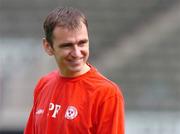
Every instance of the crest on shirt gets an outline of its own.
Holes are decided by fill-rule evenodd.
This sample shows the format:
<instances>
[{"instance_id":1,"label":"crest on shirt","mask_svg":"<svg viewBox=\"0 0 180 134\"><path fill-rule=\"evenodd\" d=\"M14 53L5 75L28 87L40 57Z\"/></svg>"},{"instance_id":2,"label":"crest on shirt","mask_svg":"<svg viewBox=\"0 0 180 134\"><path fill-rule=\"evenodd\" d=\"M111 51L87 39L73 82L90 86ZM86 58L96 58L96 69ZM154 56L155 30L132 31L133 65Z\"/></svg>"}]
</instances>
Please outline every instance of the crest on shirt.
<instances>
[{"instance_id":1,"label":"crest on shirt","mask_svg":"<svg viewBox=\"0 0 180 134\"><path fill-rule=\"evenodd\" d=\"M68 107L65 114L65 118L71 120L77 117L78 113L77 109L75 108L77 107L72 106L68 106Z\"/></svg>"}]
</instances>

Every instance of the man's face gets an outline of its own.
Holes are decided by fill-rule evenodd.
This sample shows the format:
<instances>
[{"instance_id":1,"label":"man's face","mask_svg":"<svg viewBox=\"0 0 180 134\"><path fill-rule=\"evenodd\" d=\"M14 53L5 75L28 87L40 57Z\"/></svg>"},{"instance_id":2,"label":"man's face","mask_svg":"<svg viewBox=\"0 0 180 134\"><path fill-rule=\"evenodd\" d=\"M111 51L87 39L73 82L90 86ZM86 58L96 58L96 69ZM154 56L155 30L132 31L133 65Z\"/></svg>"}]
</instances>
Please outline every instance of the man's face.
<instances>
[{"instance_id":1,"label":"man's face","mask_svg":"<svg viewBox=\"0 0 180 134\"><path fill-rule=\"evenodd\" d=\"M59 67L62 74L62 75L67 76L76 76L82 74L87 68L86 62L87 62L89 55L89 41L88 34L86 26L82 23L81 24L77 29L73 30L69 30L66 28L59 27L55 27L54 31L53 32L53 47L52 52L55 57L57 63Z\"/></svg>"}]
</instances>

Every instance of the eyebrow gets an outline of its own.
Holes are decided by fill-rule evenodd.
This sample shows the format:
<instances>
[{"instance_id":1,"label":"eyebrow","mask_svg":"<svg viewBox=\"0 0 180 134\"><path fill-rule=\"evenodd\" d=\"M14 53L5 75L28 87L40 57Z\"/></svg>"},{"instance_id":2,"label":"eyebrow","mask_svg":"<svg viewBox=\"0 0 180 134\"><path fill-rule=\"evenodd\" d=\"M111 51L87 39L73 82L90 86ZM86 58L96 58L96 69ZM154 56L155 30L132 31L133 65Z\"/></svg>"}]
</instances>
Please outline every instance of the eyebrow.
<instances>
[{"instance_id":1,"label":"eyebrow","mask_svg":"<svg viewBox=\"0 0 180 134\"><path fill-rule=\"evenodd\" d=\"M80 43L84 43L88 42L88 39L83 39L79 41L78 44Z\"/></svg>"},{"instance_id":2,"label":"eyebrow","mask_svg":"<svg viewBox=\"0 0 180 134\"><path fill-rule=\"evenodd\" d=\"M68 46L75 44L72 42L63 42L65 43L61 43L57 46L61 47ZM88 41L88 39L83 39L79 41L78 44L81 43L87 43Z\"/></svg>"}]
</instances>

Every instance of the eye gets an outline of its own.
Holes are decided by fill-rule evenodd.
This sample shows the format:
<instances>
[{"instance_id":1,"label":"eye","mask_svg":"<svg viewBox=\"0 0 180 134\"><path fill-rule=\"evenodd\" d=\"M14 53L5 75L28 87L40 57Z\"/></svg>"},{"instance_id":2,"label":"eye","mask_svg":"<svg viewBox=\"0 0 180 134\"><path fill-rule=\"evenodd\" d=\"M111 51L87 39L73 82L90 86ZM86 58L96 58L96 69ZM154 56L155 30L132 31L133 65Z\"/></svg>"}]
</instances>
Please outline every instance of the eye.
<instances>
[{"instance_id":1,"label":"eye","mask_svg":"<svg viewBox=\"0 0 180 134\"><path fill-rule=\"evenodd\" d=\"M60 43L59 48L67 48L72 47L73 44L71 43L63 43L65 44L61 44Z\"/></svg>"},{"instance_id":2,"label":"eye","mask_svg":"<svg viewBox=\"0 0 180 134\"><path fill-rule=\"evenodd\" d=\"M89 41L87 40L82 40L78 43L79 46L83 46Z\"/></svg>"}]
</instances>

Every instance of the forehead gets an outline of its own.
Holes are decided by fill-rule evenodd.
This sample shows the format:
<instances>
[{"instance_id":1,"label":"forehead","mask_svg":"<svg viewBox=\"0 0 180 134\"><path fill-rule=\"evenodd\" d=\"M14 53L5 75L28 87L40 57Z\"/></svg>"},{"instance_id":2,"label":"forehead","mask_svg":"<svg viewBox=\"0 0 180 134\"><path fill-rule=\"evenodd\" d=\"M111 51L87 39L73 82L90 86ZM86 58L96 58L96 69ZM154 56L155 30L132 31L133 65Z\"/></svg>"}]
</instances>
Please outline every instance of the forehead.
<instances>
[{"instance_id":1,"label":"forehead","mask_svg":"<svg viewBox=\"0 0 180 134\"><path fill-rule=\"evenodd\" d=\"M56 26L53 32L53 40L56 41L62 42L67 41L71 41L84 39L88 39L88 33L86 25L83 23L81 23L78 27L73 29L65 28L60 26Z\"/></svg>"}]
</instances>

